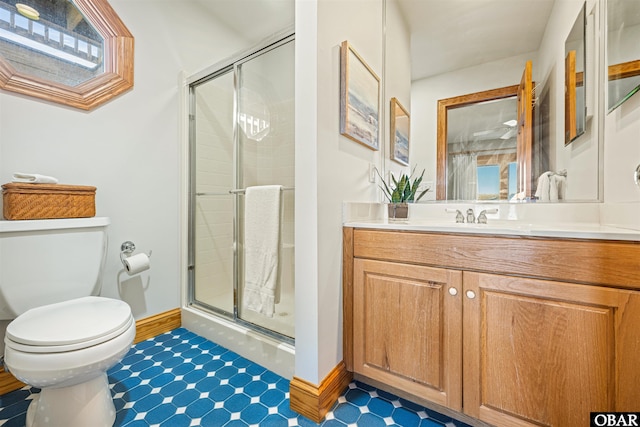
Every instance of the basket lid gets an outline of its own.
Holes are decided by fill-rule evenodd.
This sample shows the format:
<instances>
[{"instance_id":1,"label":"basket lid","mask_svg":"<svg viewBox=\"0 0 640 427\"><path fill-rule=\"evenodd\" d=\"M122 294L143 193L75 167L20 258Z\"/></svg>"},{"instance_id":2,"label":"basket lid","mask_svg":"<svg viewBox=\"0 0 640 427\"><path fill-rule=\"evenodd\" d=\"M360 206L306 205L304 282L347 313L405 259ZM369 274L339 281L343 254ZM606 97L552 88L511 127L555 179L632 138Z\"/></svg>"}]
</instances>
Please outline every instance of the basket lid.
<instances>
[{"instance_id":1,"label":"basket lid","mask_svg":"<svg viewBox=\"0 0 640 427\"><path fill-rule=\"evenodd\" d=\"M61 193L66 193L70 192L75 193L82 192L95 193L97 187L91 186L79 185L57 184L24 183L20 183L11 182L2 185L3 191L10 192L33 193L50 193L54 192Z\"/></svg>"}]
</instances>

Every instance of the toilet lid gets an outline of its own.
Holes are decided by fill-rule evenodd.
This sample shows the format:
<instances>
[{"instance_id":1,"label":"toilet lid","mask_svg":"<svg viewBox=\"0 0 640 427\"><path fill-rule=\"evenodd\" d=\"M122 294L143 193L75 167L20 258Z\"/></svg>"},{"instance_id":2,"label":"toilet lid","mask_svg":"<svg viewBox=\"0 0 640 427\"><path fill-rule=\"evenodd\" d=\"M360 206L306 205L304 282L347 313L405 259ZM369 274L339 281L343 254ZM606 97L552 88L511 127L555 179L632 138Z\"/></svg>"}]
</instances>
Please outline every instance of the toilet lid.
<instances>
[{"instance_id":1,"label":"toilet lid","mask_svg":"<svg viewBox=\"0 0 640 427\"><path fill-rule=\"evenodd\" d=\"M130 326L133 321L129 305L122 301L108 298L91 296L39 307L29 310L11 322L7 327L5 339L7 345L23 351L39 352L44 351L50 352L75 350L102 343L120 334Z\"/></svg>"}]
</instances>

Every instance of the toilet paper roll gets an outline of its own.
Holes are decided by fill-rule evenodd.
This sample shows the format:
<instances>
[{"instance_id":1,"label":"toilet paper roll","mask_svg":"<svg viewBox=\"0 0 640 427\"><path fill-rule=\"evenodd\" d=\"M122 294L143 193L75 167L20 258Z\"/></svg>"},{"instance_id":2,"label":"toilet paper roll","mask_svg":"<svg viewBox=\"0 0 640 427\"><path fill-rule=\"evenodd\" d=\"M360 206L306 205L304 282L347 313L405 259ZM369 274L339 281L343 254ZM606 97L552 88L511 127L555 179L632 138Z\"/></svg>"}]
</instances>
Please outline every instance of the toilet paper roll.
<instances>
[{"instance_id":1,"label":"toilet paper roll","mask_svg":"<svg viewBox=\"0 0 640 427\"><path fill-rule=\"evenodd\" d=\"M148 256L144 253L140 253L126 258L125 257L124 262L127 274L131 276L139 273L149 269L150 267L150 260Z\"/></svg>"}]
</instances>

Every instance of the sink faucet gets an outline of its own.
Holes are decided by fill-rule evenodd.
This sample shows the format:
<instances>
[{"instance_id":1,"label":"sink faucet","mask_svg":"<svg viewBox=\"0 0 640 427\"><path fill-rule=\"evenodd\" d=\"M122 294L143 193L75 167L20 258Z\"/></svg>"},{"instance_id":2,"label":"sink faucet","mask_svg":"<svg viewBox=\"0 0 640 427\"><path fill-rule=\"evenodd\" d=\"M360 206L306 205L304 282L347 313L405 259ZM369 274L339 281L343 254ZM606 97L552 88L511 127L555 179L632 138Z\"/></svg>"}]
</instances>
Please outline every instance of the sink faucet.
<instances>
[{"instance_id":1,"label":"sink faucet","mask_svg":"<svg viewBox=\"0 0 640 427\"><path fill-rule=\"evenodd\" d=\"M478 216L477 221L478 219L478 224L487 224L487 218L486 214L488 213L490 214L497 213L498 211L498 209L490 209L486 210L482 210Z\"/></svg>"},{"instance_id":2,"label":"sink faucet","mask_svg":"<svg viewBox=\"0 0 640 427\"><path fill-rule=\"evenodd\" d=\"M448 208L444 210L448 213L456 213L456 223L464 223L464 216L461 211L457 209L452 209Z\"/></svg>"},{"instance_id":3,"label":"sink faucet","mask_svg":"<svg viewBox=\"0 0 640 427\"><path fill-rule=\"evenodd\" d=\"M476 218L475 217L473 209L469 208L467 211L466 216L466 222L469 223L475 223Z\"/></svg>"}]
</instances>

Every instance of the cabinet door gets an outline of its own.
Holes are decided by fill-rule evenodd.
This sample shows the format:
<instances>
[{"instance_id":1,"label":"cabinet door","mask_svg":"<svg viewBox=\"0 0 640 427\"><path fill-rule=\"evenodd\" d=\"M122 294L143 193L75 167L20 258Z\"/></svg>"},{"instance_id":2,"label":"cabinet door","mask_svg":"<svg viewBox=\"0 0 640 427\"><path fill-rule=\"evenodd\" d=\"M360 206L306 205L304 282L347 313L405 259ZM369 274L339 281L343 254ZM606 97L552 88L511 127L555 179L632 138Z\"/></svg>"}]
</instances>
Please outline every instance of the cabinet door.
<instances>
[{"instance_id":1,"label":"cabinet door","mask_svg":"<svg viewBox=\"0 0 640 427\"><path fill-rule=\"evenodd\" d=\"M354 336L354 371L396 388L457 410L461 410L461 331L462 315L460 291L462 272L395 263L357 259L354 262L353 332Z\"/></svg>"},{"instance_id":2,"label":"cabinet door","mask_svg":"<svg viewBox=\"0 0 640 427\"><path fill-rule=\"evenodd\" d=\"M640 293L610 288L464 272L464 340L463 347L464 369L464 412L498 426L589 426L590 411L637 411L640 398Z\"/></svg>"}]
</instances>

